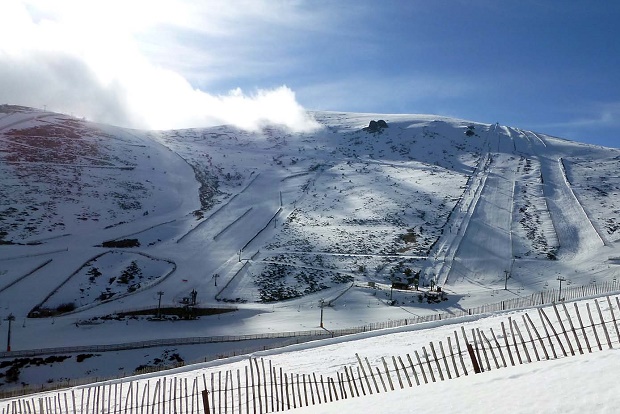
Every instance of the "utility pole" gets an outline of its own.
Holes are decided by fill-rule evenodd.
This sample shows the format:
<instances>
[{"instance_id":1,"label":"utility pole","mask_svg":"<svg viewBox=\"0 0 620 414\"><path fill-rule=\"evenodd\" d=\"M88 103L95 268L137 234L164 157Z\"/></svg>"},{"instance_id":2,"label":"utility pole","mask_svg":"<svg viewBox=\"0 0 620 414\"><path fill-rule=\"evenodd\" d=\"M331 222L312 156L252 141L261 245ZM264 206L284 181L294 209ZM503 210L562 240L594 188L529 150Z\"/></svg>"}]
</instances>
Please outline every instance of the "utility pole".
<instances>
[{"instance_id":1,"label":"utility pole","mask_svg":"<svg viewBox=\"0 0 620 414\"><path fill-rule=\"evenodd\" d=\"M324 299L320 299L319 301L320 309L320 327L323 328L323 315L324 303L325 303Z\"/></svg>"},{"instance_id":2,"label":"utility pole","mask_svg":"<svg viewBox=\"0 0 620 414\"><path fill-rule=\"evenodd\" d=\"M159 295L158 306L157 318L160 319L161 319L161 297L163 296L164 292L162 291L158 291L157 294Z\"/></svg>"},{"instance_id":3,"label":"utility pole","mask_svg":"<svg viewBox=\"0 0 620 414\"><path fill-rule=\"evenodd\" d=\"M504 290L507 290L507 281L509 277L510 271L508 270L506 270L504 271L505 275L505 286Z\"/></svg>"},{"instance_id":4,"label":"utility pole","mask_svg":"<svg viewBox=\"0 0 620 414\"><path fill-rule=\"evenodd\" d=\"M214 279L215 283L215 287L217 287L217 279L221 276L217 273L215 274L214 274L212 278Z\"/></svg>"},{"instance_id":5,"label":"utility pole","mask_svg":"<svg viewBox=\"0 0 620 414\"><path fill-rule=\"evenodd\" d=\"M558 298L558 302L561 301L561 296L562 282L567 280L562 276L558 276L557 279L559 282L559 289Z\"/></svg>"},{"instance_id":6,"label":"utility pole","mask_svg":"<svg viewBox=\"0 0 620 414\"><path fill-rule=\"evenodd\" d=\"M11 347L10 343L11 339L11 322L15 320L15 316L11 313L7 318L6 320L8 321L8 329L7 348L7 352L9 352L11 351Z\"/></svg>"}]
</instances>

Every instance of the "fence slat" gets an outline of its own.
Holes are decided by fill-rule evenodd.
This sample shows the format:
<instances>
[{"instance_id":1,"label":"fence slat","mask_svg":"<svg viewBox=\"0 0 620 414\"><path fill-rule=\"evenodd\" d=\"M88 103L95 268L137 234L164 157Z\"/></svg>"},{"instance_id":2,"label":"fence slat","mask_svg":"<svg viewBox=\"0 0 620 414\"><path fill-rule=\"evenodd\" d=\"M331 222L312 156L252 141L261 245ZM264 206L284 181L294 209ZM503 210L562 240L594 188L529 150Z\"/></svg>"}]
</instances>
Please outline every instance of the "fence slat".
<instances>
[{"instance_id":1,"label":"fence slat","mask_svg":"<svg viewBox=\"0 0 620 414\"><path fill-rule=\"evenodd\" d=\"M392 360L394 367L399 383L401 389L405 388L404 387L398 367L396 363L396 359L395 356L392 356Z\"/></svg>"},{"instance_id":2,"label":"fence slat","mask_svg":"<svg viewBox=\"0 0 620 414\"><path fill-rule=\"evenodd\" d=\"M379 390L378 384L375 377L374 373L370 364L367 357L365 357L365 361L367 365L369 371L373 380L374 385L377 393L380 393L380 388ZM370 385L369 388L370 390Z\"/></svg>"},{"instance_id":3,"label":"fence slat","mask_svg":"<svg viewBox=\"0 0 620 414\"><path fill-rule=\"evenodd\" d=\"M516 331L525 353L527 360L528 363L531 363L531 359L527 346L526 342L523 337L521 333L520 329L515 319L512 322Z\"/></svg>"},{"instance_id":4,"label":"fence slat","mask_svg":"<svg viewBox=\"0 0 620 414\"><path fill-rule=\"evenodd\" d=\"M487 344L492 357L495 363L496 369L498 369L500 368L498 360L493 349L493 346L486 336L482 330L479 330L479 333L482 338Z\"/></svg>"},{"instance_id":5,"label":"fence slat","mask_svg":"<svg viewBox=\"0 0 620 414\"><path fill-rule=\"evenodd\" d=\"M455 330L454 332L455 340L457 347L458 354L463 371L464 375L467 376L468 374L466 366L464 360L463 356L463 352L461 349L460 343L458 337L457 331Z\"/></svg>"},{"instance_id":6,"label":"fence slat","mask_svg":"<svg viewBox=\"0 0 620 414\"><path fill-rule=\"evenodd\" d=\"M378 367L375 367L377 373L379 377L383 387L385 393L386 391L387 393L387 388L383 378L381 372Z\"/></svg>"},{"instance_id":7,"label":"fence slat","mask_svg":"<svg viewBox=\"0 0 620 414\"><path fill-rule=\"evenodd\" d=\"M384 366L385 371L388 382L392 391L394 390L394 386L389 371L387 364L383 356L381 359Z\"/></svg>"},{"instance_id":8,"label":"fence slat","mask_svg":"<svg viewBox=\"0 0 620 414\"><path fill-rule=\"evenodd\" d=\"M549 357L546 348L542 339L538 331L532 321L529 315L526 312L525 316L536 336L545 355L545 357L548 361Z\"/></svg>"},{"instance_id":9,"label":"fence slat","mask_svg":"<svg viewBox=\"0 0 620 414\"><path fill-rule=\"evenodd\" d=\"M293 402L293 408L297 408L297 404L295 396L295 391L294 374L292 373L290 373L290 383L291 399ZM328 386L329 384L329 376L328 378ZM330 391L331 393L331 388Z\"/></svg>"},{"instance_id":10,"label":"fence slat","mask_svg":"<svg viewBox=\"0 0 620 414\"><path fill-rule=\"evenodd\" d=\"M529 339L529 343L530 343L534 352L537 361L541 361L540 356L537 349L535 341L533 337L529 326L528 325L525 315L522 315L522 320L528 334Z\"/></svg>"},{"instance_id":11,"label":"fence slat","mask_svg":"<svg viewBox=\"0 0 620 414\"><path fill-rule=\"evenodd\" d=\"M600 320L603 327L603 330L605 334L608 343L609 349L613 348L605 321L604 320L600 306L597 299L594 300L594 301L597 308Z\"/></svg>"},{"instance_id":12,"label":"fence slat","mask_svg":"<svg viewBox=\"0 0 620 414\"><path fill-rule=\"evenodd\" d=\"M570 328L572 332L574 337L580 354L584 354L581 344L579 340L572 320L572 316L569 313L566 306L565 302L562 302L563 309L566 316L568 320Z\"/></svg>"},{"instance_id":13,"label":"fence slat","mask_svg":"<svg viewBox=\"0 0 620 414\"><path fill-rule=\"evenodd\" d=\"M429 374L431 378L432 382L436 382L436 380L434 374L433 369L431 365L430 359L425 347L423 345L422 350L423 354L426 361L427 366L429 370Z\"/></svg>"},{"instance_id":14,"label":"fence slat","mask_svg":"<svg viewBox=\"0 0 620 414\"><path fill-rule=\"evenodd\" d=\"M409 354L406 354L408 361L413 372L414 377L416 382L416 385L419 386L420 384L420 383L415 367Z\"/></svg>"},{"instance_id":15,"label":"fence slat","mask_svg":"<svg viewBox=\"0 0 620 414\"><path fill-rule=\"evenodd\" d=\"M316 375L317 374L313 373L313 378L315 385L315 389L317 394L317 398L318 404L320 404L322 403L320 390L318 384L319 386L319 382L317 380Z\"/></svg>"},{"instance_id":16,"label":"fence slat","mask_svg":"<svg viewBox=\"0 0 620 414\"><path fill-rule=\"evenodd\" d=\"M585 341L588 352L591 353L592 351L588 337L581 317L577 303L575 301L574 306L575 310L579 324L582 334L583 337Z\"/></svg>"},{"instance_id":17,"label":"fence slat","mask_svg":"<svg viewBox=\"0 0 620 414\"><path fill-rule=\"evenodd\" d=\"M455 374L457 378L460 377L454 353L454 350L451 341L451 337L449 336L447 337L448 347Z\"/></svg>"},{"instance_id":18,"label":"fence slat","mask_svg":"<svg viewBox=\"0 0 620 414\"><path fill-rule=\"evenodd\" d=\"M596 329L596 326L593 319L590 307L588 302L586 302L586 308L588 312L589 320L592 328L595 335L595 337L599 350L602 350L602 346Z\"/></svg>"},{"instance_id":19,"label":"fence slat","mask_svg":"<svg viewBox=\"0 0 620 414\"><path fill-rule=\"evenodd\" d=\"M412 383L408 373L404 364L401 357L399 356L398 355L398 359L401 366L404 374L407 380L409 387L412 387Z\"/></svg>"},{"instance_id":20,"label":"fence slat","mask_svg":"<svg viewBox=\"0 0 620 414\"><path fill-rule=\"evenodd\" d=\"M556 317L560 325L561 329L562 332L566 340L568 346L571 353L571 355L575 355L575 352L571 342L569 338L568 333L563 323L558 311L557 306L554 301L552 304L552 306L556 315Z\"/></svg>"},{"instance_id":21,"label":"fence slat","mask_svg":"<svg viewBox=\"0 0 620 414\"><path fill-rule=\"evenodd\" d=\"M372 394L372 390L370 386L370 383L363 365L358 353L355 353L356 358L358 362L358 365L361 369L361 371L367 383L369 390L370 394ZM361 379L360 377L360 381L361 383ZM358 395L359 397L359 392Z\"/></svg>"},{"instance_id":22,"label":"fence slat","mask_svg":"<svg viewBox=\"0 0 620 414\"><path fill-rule=\"evenodd\" d=\"M347 366L344 366L344 371L347 381L348 384L351 397L354 397L359 396L359 392L356 396L356 394L353 386L351 376L352 378L352 369L351 371L351 375L349 375L349 370ZM355 390L357 390L357 386L355 386Z\"/></svg>"},{"instance_id":23,"label":"fence slat","mask_svg":"<svg viewBox=\"0 0 620 414\"><path fill-rule=\"evenodd\" d=\"M442 341L439 341L439 346L441 353L441 358L444 362L448 378L448 379L452 379L448 363L448 361L445 354Z\"/></svg>"},{"instance_id":24,"label":"fence slat","mask_svg":"<svg viewBox=\"0 0 620 414\"><path fill-rule=\"evenodd\" d=\"M553 333L561 349L564 356L568 356L568 355L560 338L552 323L550 321L543 309L538 307L539 313L544 319L544 321L541 317L541 319L546 332L546 328L545 321L546 321ZM555 356L555 351L552 344L553 353L554 351L554 356L557 358L556 354Z\"/></svg>"},{"instance_id":25,"label":"fence slat","mask_svg":"<svg viewBox=\"0 0 620 414\"><path fill-rule=\"evenodd\" d=\"M477 343L478 344L479 343L487 365L487 370L491 371L491 367L490 363L484 343L481 336L480 329L476 328L475 332L472 328L472 334L474 337L474 341L476 345L476 349L478 349ZM481 364L482 362L480 359L480 355L478 352L478 357ZM481 370L484 371L484 369Z\"/></svg>"},{"instance_id":26,"label":"fence slat","mask_svg":"<svg viewBox=\"0 0 620 414\"><path fill-rule=\"evenodd\" d=\"M357 372L359 383L359 388L361 388L363 396L364 395L366 395L366 391L364 386L364 382L362 380L362 376L359 365L358 367L357 365ZM351 369L351 374L353 378L353 383L356 387L355 386L356 390L358 389L356 383L354 374L352 368ZM372 391L369 386L369 390L371 394L372 392ZM359 397L359 392L358 395Z\"/></svg>"},{"instance_id":27,"label":"fence slat","mask_svg":"<svg viewBox=\"0 0 620 414\"><path fill-rule=\"evenodd\" d=\"M613 308L613 306L609 297L610 296L606 296L607 301L609 306L610 312L612 316L613 325L615 329L617 341L620 342L620 333L617 326L615 314Z\"/></svg>"},{"instance_id":28,"label":"fence slat","mask_svg":"<svg viewBox=\"0 0 620 414\"><path fill-rule=\"evenodd\" d=\"M300 375L298 374L296 374L297 386L298 396L299 406L302 407L303 405L301 392L300 381ZM304 391L305 399L306 406L307 406L307 394L306 396Z\"/></svg>"},{"instance_id":29,"label":"fence slat","mask_svg":"<svg viewBox=\"0 0 620 414\"><path fill-rule=\"evenodd\" d=\"M437 367L440 379L442 382L444 379L440 362L437 357L433 343L434 342L430 342L430 345L431 351Z\"/></svg>"}]
</instances>

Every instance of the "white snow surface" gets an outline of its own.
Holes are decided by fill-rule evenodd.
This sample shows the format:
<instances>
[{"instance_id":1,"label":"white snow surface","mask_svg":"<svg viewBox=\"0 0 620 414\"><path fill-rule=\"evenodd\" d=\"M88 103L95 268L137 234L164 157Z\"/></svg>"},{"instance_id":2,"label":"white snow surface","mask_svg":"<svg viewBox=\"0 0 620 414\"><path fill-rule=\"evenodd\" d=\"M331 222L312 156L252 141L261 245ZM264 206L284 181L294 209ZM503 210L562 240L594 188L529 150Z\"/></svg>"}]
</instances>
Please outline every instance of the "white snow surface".
<instances>
[{"instance_id":1,"label":"white snow surface","mask_svg":"<svg viewBox=\"0 0 620 414\"><path fill-rule=\"evenodd\" d=\"M591 355L563 360L549 361L533 365L521 365L507 370L493 371L471 377L463 377L423 387L408 388L384 394L376 394L358 398L338 401L327 404L296 409L294 413L333 414L366 412L371 413L399 414L405 412L424 412L425 409L434 413L445 414L456 413L469 414L502 412L513 414L548 413L616 413L620 402L619 389L616 385L607 386L616 383L616 370L609 367L617 367L620 362L620 351L614 350L603 354Z\"/></svg>"},{"instance_id":2,"label":"white snow surface","mask_svg":"<svg viewBox=\"0 0 620 414\"><path fill-rule=\"evenodd\" d=\"M154 339L284 332L319 329L319 298L331 303L324 310L325 328L333 329L471 308L557 288L560 275L567 287L615 280L620 262L620 197L620 150L577 143L512 127L426 115L359 114L316 112L311 114L323 128L311 133L294 133L275 125L250 133L227 126L173 131L137 131L95 124L64 115L5 105L0 107L0 241L0 344L7 338L7 315L13 314L11 345L13 351L68 346L113 344ZM102 353L83 362L23 367L19 380L32 385L69 378L110 376L132 372L138 365L156 365L176 352L187 362L257 345L257 341L193 346L174 346ZM200 308L235 306L237 311L187 321L151 321L144 317L103 320L105 315L157 305L160 296L164 307L179 306L195 289ZM447 291L447 301L429 305L411 291L390 290L391 280L406 280L406 268L419 275L423 292L432 281ZM582 370L583 362L545 362L532 373L523 367L480 376L479 387L490 387L504 375L555 375L551 369ZM32 311L55 310L69 303L76 310L40 318L27 318ZM138 248L102 247L103 241L138 239ZM388 127L376 132L364 131L370 120L387 120ZM434 385L458 391L461 380ZM618 357L613 351L601 359L612 362ZM412 390L420 399L427 388ZM9 387L0 377L0 390Z\"/></svg>"}]
</instances>

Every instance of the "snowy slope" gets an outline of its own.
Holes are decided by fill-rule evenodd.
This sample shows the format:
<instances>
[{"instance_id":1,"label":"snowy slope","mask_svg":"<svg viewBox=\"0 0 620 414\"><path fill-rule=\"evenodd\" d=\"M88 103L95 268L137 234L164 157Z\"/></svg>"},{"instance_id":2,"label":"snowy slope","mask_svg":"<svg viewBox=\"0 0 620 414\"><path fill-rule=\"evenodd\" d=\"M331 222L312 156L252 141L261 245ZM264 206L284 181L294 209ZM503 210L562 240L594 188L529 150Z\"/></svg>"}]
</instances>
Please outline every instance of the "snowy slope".
<instances>
[{"instance_id":1,"label":"snowy slope","mask_svg":"<svg viewBox=\"0 0 620 414\"><path fill-rule=\"evenodd\" d=\"M66 116L19 107L1 106L0 111L1 202L0 219L0 316L16 315L11 341L13 350L70 345L112 344L140 340L303 330L318 328L319 298L331 303L325 310L325 327L338 328L476 306L556 288L558 275L573 285L612 280L618 275L618 201L620 154L618 150L585 145L515 128L433 116L330 113L311 113L323 128L311 133L294 133L274 125L252 133L226 126L172 131L136 131L95 124ZM188 321L151 322L145 317L100 318L122 311L156 305L181 307L195 289L199 307L236 306L235 312ZM391 280L412 281L418 273L421 290L436 282L448 293L447 301L433 305L419 300L416 292L390 291ZM371 120L386 120L388 127L374 131L363 130ZM130 240L135 247L116 247L121 240ZM153 356L134 356L136 366ZM188 351L187 361L201 357ZM391 296L398 306L387 305ZM96 376L96 363L89 370Z\"/></svg>"}]
</instances>

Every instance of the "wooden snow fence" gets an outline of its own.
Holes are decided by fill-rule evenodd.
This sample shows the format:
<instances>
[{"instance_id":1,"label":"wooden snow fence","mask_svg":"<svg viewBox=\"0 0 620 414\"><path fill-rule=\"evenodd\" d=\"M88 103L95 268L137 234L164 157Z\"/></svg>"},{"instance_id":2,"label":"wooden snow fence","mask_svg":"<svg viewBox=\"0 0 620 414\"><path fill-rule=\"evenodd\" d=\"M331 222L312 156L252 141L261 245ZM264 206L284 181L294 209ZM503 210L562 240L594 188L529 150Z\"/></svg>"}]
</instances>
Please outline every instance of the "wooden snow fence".
<instances>
[{"instance_id":1,"label":"wooden snow fence","mask_svg":"<svg viewBox=\"0 0 620 414\"><path fill-rule=\"evenodd\" d=\"M457 328L444 340L434 341L417 349L405 350L402 354L370 357L355 354L353 362L330 375L317 372L303 373L288 372L265 359L250 358L242 369L196 373L130 381L115 381L1 402L1 414L57 414L64 413L87 414L109 413L120 414L154 414L175 413L240 414L271 413L408 388L518 365L605 350L620 346L620 332L617 321L620 310L620 299L608 297L580 303L553 303L551 307L534 309L527 313L514 314L493 328Z\"/></svg>"},{"instance_id":2,"label":"wooden snow fence","mask_svg":"<svg viewBox=\"0 0 620 414\"><path fill-rule=\"evenodd\" d=\"M250 359L244 371L212 374L209 387L204 390L205 412L209 414L238 413L269 413L398 390L538 361L551 360L620 346L620 333L616 317L620 312L620 300L607 297L587 302L580 308L576 302L570 306L563 302L546 309L539 308L531 312L509 317L494 329L466 329L463 325L444 340L431 342L420 349L398 355L370 359L355 354L356 364L342 367L336 374L326 376L316 373L294 374L285 372L262 359Z\"/></svg>"}]
</instances>

